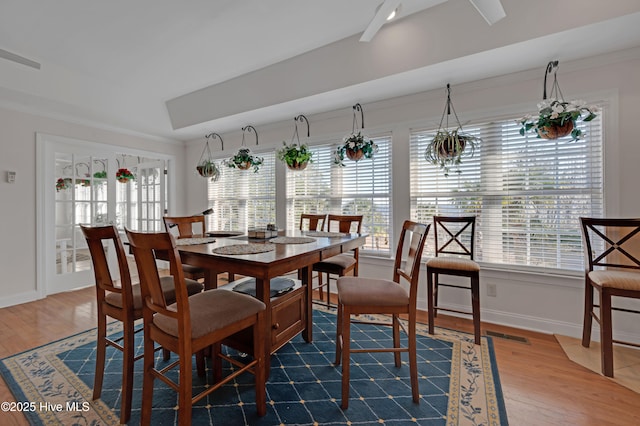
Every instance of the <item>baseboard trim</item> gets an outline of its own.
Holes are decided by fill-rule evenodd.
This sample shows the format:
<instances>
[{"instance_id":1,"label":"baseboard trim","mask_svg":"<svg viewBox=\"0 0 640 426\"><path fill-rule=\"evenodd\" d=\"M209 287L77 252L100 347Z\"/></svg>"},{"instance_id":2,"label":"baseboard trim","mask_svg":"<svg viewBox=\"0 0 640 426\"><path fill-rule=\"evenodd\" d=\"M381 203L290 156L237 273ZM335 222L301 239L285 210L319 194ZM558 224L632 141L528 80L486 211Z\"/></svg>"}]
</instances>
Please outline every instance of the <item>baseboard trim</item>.
<instances>
[{"instance_id":1,"label":"baseboard trim","mask_svg":"<svg viewBox=\"0 0 640 426\"><path fill-rule=\"evenodd\" d=\"M35 291L30 291L25 293L21 293L13 296L5 297L0 298L0 308L3 308L11 306L25 303L30 302L37 300L41 298L39 292Z\"/></svg>"}]
</instances>

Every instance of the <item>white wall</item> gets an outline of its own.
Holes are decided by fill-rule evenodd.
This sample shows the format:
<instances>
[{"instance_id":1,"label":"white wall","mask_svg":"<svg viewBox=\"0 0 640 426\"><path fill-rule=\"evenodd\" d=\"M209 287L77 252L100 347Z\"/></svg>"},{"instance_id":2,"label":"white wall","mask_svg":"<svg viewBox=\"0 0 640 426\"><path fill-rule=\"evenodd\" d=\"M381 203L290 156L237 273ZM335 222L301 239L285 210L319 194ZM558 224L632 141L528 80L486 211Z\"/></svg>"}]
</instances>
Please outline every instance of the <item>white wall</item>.
<instances>
[{"instance_id":1,"label":"white wall","mask_svg":"<svg viewBox=\"0 0 640 426\"><path fill-rule=\"evenodd\" d=\"M163 141L120 133L43 117L0 107L0 188L0 198L2 205L0 216L0 233L2 240L0 247L0 307L24 302L34 299L36 292L36 248L39 243L36 239L36 162L36 132L63 136L76 139L155 152L175 156L177 181L180 188L184 186L184 146L182 142L172 141ZM186 199L183 191L178 191L174 198L175 205L184 206ZM6 171L17 171L17 181L12 185L6 182Z\"/></svg>"},{"instance_id":2,"label":"white wall","mask_svg":"<svg viewBox=\"0 0 640 426\"><path fill-rule=\"evenodd\" d=\"M610 114L605 119L605 207L607 216L627 216L640 217L640 199L637 188L640 177L640 144L637 140L635 127L640 106L640 49L633 49L572 62L561 62L558 77L565 99L606 100L611 102ZM580 272L552 275L532 272L528 273L501 270L484 265L481 277L482 289L481 301L483 320L546 332L579 336L581 331L583 293L583 282ZM391 131L393 135L393 222L395 238L402 223L409 215L409 194L408 149L410 128L435 127L440 119L446 98L444 86L441 90L421 93L364 105L366 134ZM452 81L452 99L461 122L480 121L494 117L535 111L536 105L541 99L545 65L541 63L539 69L489 78L458 86ZM311 129L311 142L339 138L351 131L352 107L359 99L345 99L342 109L308 117ZM186 158L187 210L196 211L206 207L206 181L195 174L195 167L204 145L204 134L202 139L188 142ZM258 127L260 149L278 148L283 140L290 141L293 130L293 115L291 120ZM363 257L360 271L363 276L390 276L391 261ZM640 332L629 317L615 317L617 331L620 337L640 341ZM227 157L240 146L241 132L222 135L225 142L225 152L220 154L220 146L212 146L215 155ZM467 298L442 294L444 304L468 306ZM497 284L497 297L486 297L486 283ZM426 289L423 285L419 306L426 309ZM284 194L280 191L278 204L284 204ZM285 226L281 217L278 225Z\"/></svg>"}]
</instances>

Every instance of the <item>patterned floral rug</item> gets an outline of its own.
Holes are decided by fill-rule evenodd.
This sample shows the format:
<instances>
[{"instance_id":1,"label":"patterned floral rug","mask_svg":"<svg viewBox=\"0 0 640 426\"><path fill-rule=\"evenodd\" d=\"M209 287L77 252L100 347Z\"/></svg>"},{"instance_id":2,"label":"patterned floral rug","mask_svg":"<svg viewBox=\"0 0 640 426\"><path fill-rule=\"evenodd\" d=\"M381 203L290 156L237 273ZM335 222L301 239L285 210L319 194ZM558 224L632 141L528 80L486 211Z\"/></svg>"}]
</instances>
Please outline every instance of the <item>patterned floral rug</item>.
<instances>
[{"instance_id":1,"label":"patterned floral rug","mask_svg":"<svg viewBox=\"0 0 640 426\"><path fill-rule=\"evenodd\" d=\"M426 327L421 327L418 345L419 381L421 399L419 404L412 403L407 358L403 355L403 366L398 369L394 367L392 353L356 354L352 355L350 408L341 411L340 370L333 365L336 315L331 311L315 309L314 314L314 341L309 345L299 335L272 356L272 370L267 386L267 416L260 418L256 416L252 376L240 376L235 383L220 389L197 404L193 410L193 424L234 425L328 425L341 424L508 425L491 339L484 336L480 346L473 345L473 336L439 328L434 339L426 335ZM38 425L69 424L114 425L118 423L120 401L121 353L108 348L102 399L91 401L95 354L95 329L74 336L6 358L0 362L0 371L30 423ZM157 380L154 398L153 424L177 424L176 396L174 392ZM385 326L352 325L353 345L387 344L392 337ZM137 362L132 417L129 424L139 424L141 387L140 372L142 363ZM194 388L206 387L210 375L200 378L194 373ZM118 326L113 324L109 333L118 333ZM142 351L141 340L137 350Z\"/></svg>"}]
</instances>

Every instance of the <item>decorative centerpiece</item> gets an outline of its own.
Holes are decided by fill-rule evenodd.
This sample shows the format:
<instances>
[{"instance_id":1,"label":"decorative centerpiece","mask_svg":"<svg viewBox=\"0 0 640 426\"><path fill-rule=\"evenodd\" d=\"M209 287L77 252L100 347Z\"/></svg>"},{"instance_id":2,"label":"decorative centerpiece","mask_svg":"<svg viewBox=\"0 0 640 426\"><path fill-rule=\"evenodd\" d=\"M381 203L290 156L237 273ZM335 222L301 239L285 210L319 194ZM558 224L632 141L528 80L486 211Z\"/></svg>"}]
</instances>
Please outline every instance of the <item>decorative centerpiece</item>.
<instances>
[{"instance_id":1,"label":"decorative centerpiece","mask_svg":"<svg viewBox=\"0 0 640 426\"><path fill-rule=\"evenodd\" d=\"M282 148L276 152L277 158L285 163L289 169L301 171L305 169L309 163L313 162L312 158L313 154L309 149L307 145L300 143L298 134L297 121L306 121L308 130L307 137L310 137L309 129L309 125L308 121L304 115L300 115L294 118L295 126L294 135L293 135L291 144L287 145L287 143L283 141L283 148Z\"/></svg>"},{"instance_id":2,"label":"decorative centerpiece","mask_svg":"<svg viewBox=\"0 0 640 426\"><path fill-rule=\"evenodd\" d=\"M538 109L538 116L526 115L516 122L521 125L520 134L524 136L526 132L535 131L538 138L551 139L557 139L565 136L570 135L572 141L577 141L582 137L583 133L576 125L577 120L581 118L586 122L590 121L597 117L598 108L594 106L587 106L583 100L577 100L566 102L564 99L557 80L557 75L558 61L551 61L547 66L545 73L543 97L543 101L537 105ZM547 99L546 86L547 75L554 70L554 80L549 100Z\"/></svg>"},{"instance_id":3,"label":"decorative centerpiece","mask_svg":"<svg viewBox=\"0 0 640 426\"><path fill-rule=\"evenodd\" d=\"M245 147L245 131L253 131L256 135L256 145L258 145L258 137L257 132L253 126L250 125L242 128L243 133L242 146L234 156L224 161L225 165L230 168L236 168L242 170L246 170L253 168L254 173L257 173L264 160L262 157L254 156L249 148Z\"/></svg>"},{"instance_id":4,"label":"decorative centerpiece","mask_svg":"<svg viewBox=\"0 0 640 426\"><path fill-rule=\"evenodd\" d=\"M126 168L119 168L117 172L116 173L116 179L121 183L126 183L130 180L134 180L136 178L135 177L131 171Z\"/></svg>"},{"instance_id":5,"label":"decorative centerpiece","mask_svg":"<svg viewBox=\"0 0 640 426\"><path fill-rule=\"evenodd\" d=\"M425 150L425 159L435 165L439 165L444 172L445 177L447 178L452 167L456 168L455 173L461 173L459 166L461 164L463 156L472 156L475 150L476 146L482 139L469 133L464 132L458 118L452 103L450 93L450 84L447 84L447 99L441 120L437 131L433 138ZM449 117L452 111L456 120L455 127L451 131L449 124Z\"/></svg>"},{"instance_id":6,"label":"decorative centerpiece","mask_svg":"<svg viewBox=\"0 0 640 426\"><path fill-rule=\"evenodd\" d=\"M210 137L214 138L216 137L220 139L221 143L222 150L224 150L223 141L220 135L216 133L212 133L205 136L206 140L205 148L204 148L197 166L196 167L197 172L203 177L207 178L211 178L211 181L216 182L219 178L221 173L219 167L214 161L210 151L209 142Z\"/></svg>"},{"instance_id":7,"label":"decorative centerpiece","mask_svg":"<svg viewBox=\"0 0 640 426\"><path fill-rule=\"evenodd\" d=\"M356 162L364 158L371 159L378 151L378 147L376 143L368 137L362 134L360 130L356 132L357 119L356 118L356 111L361 111L361 129L364 129L364 114L361 105L358 103L352 107L353 111L353 119L352 132L343 139L343 144L336 149L334 156L334 164L344 167L345 166L344 162L345 155L351 160Z\"/></svg>"}]
</instances>

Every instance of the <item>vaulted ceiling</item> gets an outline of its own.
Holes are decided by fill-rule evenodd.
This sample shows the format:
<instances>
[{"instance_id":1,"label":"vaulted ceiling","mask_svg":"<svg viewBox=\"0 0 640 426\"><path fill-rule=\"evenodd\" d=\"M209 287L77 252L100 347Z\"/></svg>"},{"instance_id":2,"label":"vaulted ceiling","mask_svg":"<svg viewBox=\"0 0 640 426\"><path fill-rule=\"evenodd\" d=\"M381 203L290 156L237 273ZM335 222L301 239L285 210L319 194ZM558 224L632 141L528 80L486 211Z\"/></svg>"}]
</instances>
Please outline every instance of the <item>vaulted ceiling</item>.
<instances>
[{"instance_id":1,"label":"vaulted ceiling","mask_svg":"<svg viewBox=\"0 0 640 426\"><path fill-rule=\"evenodd\" d=\"M40 70L0 57L0 105L77 122L177 140L191 140L213 130L219 133L236 130L247 124L257 125L287 119L300 113L311 114L401 95L533 68L543 68L550 59L569 60L640 45L640 2L629 0L610 2L583 0L501 1L507 16L490 26L468 0L403 0L399 19L384 25L369 43L358 41L383 0L242 0L133 0L3 0L0 6L0 51L10 52L41 64Z\"/></svg>"}]
</instances>

